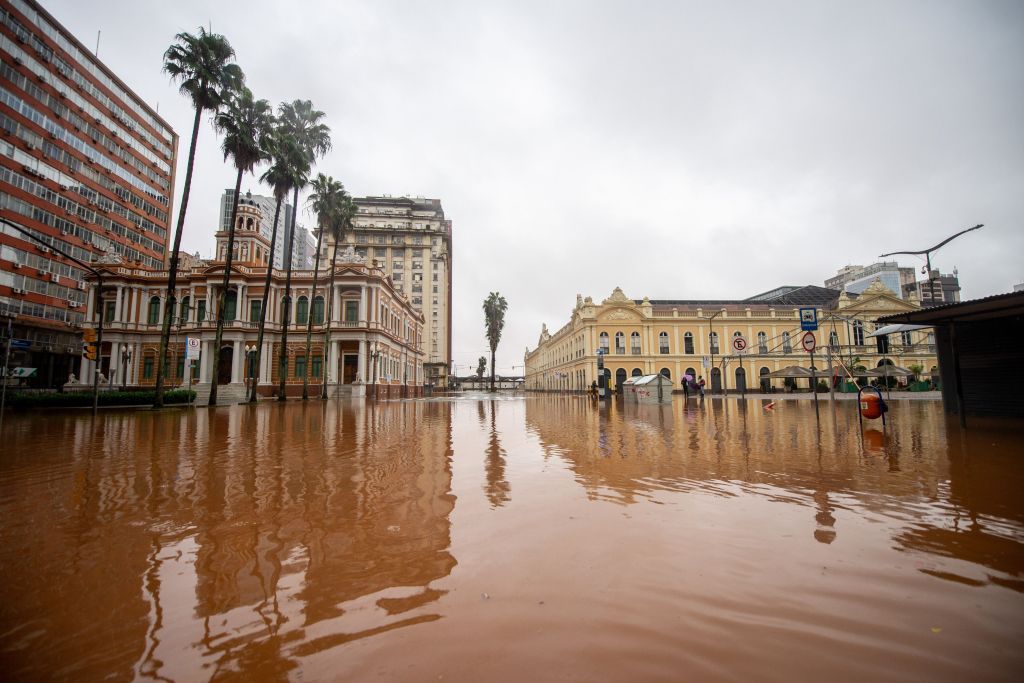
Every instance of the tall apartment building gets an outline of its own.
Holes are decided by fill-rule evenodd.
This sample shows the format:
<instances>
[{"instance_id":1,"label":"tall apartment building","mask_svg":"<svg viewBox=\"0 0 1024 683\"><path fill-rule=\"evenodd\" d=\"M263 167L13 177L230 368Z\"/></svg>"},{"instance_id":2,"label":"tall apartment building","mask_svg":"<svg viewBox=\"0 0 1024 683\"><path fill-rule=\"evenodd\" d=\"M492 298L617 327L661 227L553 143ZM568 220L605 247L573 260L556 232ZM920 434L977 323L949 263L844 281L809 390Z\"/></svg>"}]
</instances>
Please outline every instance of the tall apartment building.
<instances>
[{"instance_id":1,"label":"tall apartment building","mask_svg":"<svg viewBox=\"0 0 1024 683\"><path fill-rule=\"evenodd\" d=\"M294 246L295 252L293 258L293 269L312 269L314 265L314 261L316 253L316 235L302 225L297 225ZM326 266L322 255L320 266L322 269Z\"/></svg>"},{"instance_id":2,"label":"tall apartment building","mask_svg":"<svg viewBox=\"0 0 1024 683\"><path fill-rule=\"evenodd\" d=\"M58 249L87 264L113 253L125 261L156 269L164 268L171 218L178 137L165 121L34 0L0 0L0 229L0 300L1 334L6 335L7 320L13 323L13 336L22 342L11 353L11 367L36 368L29 386L59 386L79 364L80 330L86 308L85 270L57 254ZM29 232L35 240L14 229L12 224Z\"/></svg>"},{"instance_id":3,"label":"tall apartment building","mask_svg":"<svg viewBox=\"0 0 1024 683\"><path fill-rule=\"evenodd\" d=\"M904 298L909 298L912 294L919 299L922 307L927 307L960 302L961 298L960 294L961 290L958 277L958 271L954 268L953 274L942 274L937 270L932 270L931 277L903 285L903 292Z\"/></svg>"},{"instance_id":4,"label":"tall apartment building","mask_svg":"<svg viewBox=\"0 0 1024 683\"><path fill-rule=\"evenodd\" d=\"M826 279L824 283L826 288L844 291L853 294L859 294L866 290L874 280L879 279L891 291L904 298L904 286L914 283L915 275L913 268L899 266L896 261L890 262L878 262L867 266L849 265L838 270L836 275Z\"/></svg>"},{"instance_id":5,"label":"tall apartment building","mask_svg":"<svg viewBox=\"0 0 1024 683\"><path fill-rule=\"evenodd\" d=\"M409 297L414 308L422 313L425 319L424 342L426 383L433 386L447 386L452 353L452 222L446 218L440 200L420 197L395 197L385 195L353 198L359 209L354 224L355 232L347 237L358 254L377 261L393 281L396 289Z\"/></svg>"},{"instance_id":6,"label":"tall apartment building","mask_svg":"<svg viewBox=\"0 0 1024 683\"><path fill-rule=\"evenodd\" d=\"M284 255L287 242L286 233L290 224L293 208L290 202L282 202L280 213L278 219L278 227L274 249L274 260L273 267L279 269L284 268ZM259 231L268 241L272 238L276 200L272 197L251 194L247 192L244 197L260 208L261 219ZM229 188L223 192L220 203L220 230L226 231L230 223L234 196L234 188ZM298 262L294 261L295 247L293 247L293 265Z\"/></svg>"}]
</instances>

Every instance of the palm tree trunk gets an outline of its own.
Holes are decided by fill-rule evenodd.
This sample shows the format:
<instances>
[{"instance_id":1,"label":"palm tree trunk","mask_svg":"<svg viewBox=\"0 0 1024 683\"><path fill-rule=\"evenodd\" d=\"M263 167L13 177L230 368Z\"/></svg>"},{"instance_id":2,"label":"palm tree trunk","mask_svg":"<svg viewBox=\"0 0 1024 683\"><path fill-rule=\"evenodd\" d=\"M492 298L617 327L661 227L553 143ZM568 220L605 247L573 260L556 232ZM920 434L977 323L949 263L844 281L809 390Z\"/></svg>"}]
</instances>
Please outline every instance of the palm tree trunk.
<instances>
[{"instance_id":1,"label":"palm tree trunk","mask_svg":"<svg viewBox=\"0 0 1024 683\"><path fill-rule=\"evenodd\" d=\"M170 268L164 308L163 322L158 357L154 404L153 408L163 408L163 399L164 367L167 359L171 330L171 325L176 303L175 292L180 249L184 223L190 193L198 135L201 120L202 108L197 108L194 120L182 196L172 249L169 267Z\"/></svg>"},{"instance_id":2,"label":"palm tree trunk","mask_svg":"<svg viewBox=\"0 0 1024 683\"><path fill-rule=\"evenodd\" d=\"M323 227L321 226L317 237L314 275L310 300L310 310L307 319L307 324L305 354L306 361L303 374L303 389L302 400L308 400L309 372L311 361L310 355L311 351L311 342L312 328L314 319L316 292L320 254L323 231ZM321 369L321 374L323 374L323 363Z\"/></svg>"},{"instance_id":3,"label":"palm tree trunk","mask_svg":"<svg viewBox=\"0 0 1024 683\"><path fill-rule=\"evenodd\" d=\"M325 336L325 356L329 359L329 354L331 335L331 328L333 312L333 299L335 284L335 272L338 247L338 240L336 240L334 250L331 261L330 286L327 309L327 326ZM322 392L321 398L326 401L327 397L327 379L329 375L325 368L323 375Z\"/></svg>"},{"instance_id":4,"label":"palm tree trunk","mask_svg":"<svg viewBox=\"0 0 1024 683\"><path fill-rule=\"evenodd\" d=\"M288 329L290 324L291 304L292 257L295 233L295 228L298 209L298 189L296 185L293 196L293 215L287 249L285 256L286 266L286 277L283 320L280 355L279 360L279 401L286 401L286 381L288 366L288 353L287 349Z\"/></svg>"},{"instance_id":5,"label":"palm tree trunk","mask_svg":"<svg viewBox=\"0 0 1024 683\"><path fill-rule=\"evenodd\" d=\"M495 389L495 352L496 348L492 346L491 351L491 369L490 386L490 390L492 393Z\"/></svg>"},{"instance_id":6,"label":"palm tree trunk","mask_svg":"<svg viewBox=\"0 0 1024 683\"><path fill-rule=\"evenodd\" d=\"M261 357L264 338L267 312L276 244L277 227L282 201L282 197L277 197L271 240L271 248L268 260L268 266L265 280L261 306L254 374L249 402L253 403L257 401L257 387L260 377Z\"/></svg>"},{"instance_id":7,"label":"palm tree trunk","mask_svg":"<svg viewBox=\"0 0 1024 683\"><path fill-rule=\"evenodd\" d=\"M208 406L216 405L218 381L220 349L225 321L227 291L233 258L233 249L235 233L235 224L240 197L240 186L243 172L240 168L237 175L230 223L228 230L228 242L226 246L224 273L221 290L218 297L217 324L211 369L212 375ZM236 296L236 314L241 303Z\"/></svg>"}]
</instances>

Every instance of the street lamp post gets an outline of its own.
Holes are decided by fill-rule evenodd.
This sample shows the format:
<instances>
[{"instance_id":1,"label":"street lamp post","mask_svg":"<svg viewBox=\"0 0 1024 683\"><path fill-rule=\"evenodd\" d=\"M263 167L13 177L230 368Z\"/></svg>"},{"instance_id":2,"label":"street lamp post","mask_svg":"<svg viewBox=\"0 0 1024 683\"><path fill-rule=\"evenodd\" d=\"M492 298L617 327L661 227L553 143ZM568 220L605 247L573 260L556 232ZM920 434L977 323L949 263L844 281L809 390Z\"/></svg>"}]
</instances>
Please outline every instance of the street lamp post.
<instances>
[{"instance_id":1,"label":"street lamp post","mask_svg":"<svg viewBox=\"0 0 1024 683\"><path fill-rule=\"evenodd\" d=\"M934 288L930 257L931 253L937 250L943 246L961 235L981 228L984 224L979 224L954 234L931 248L919 251L898 251L880 255L880 258L899 254L916 255L924 254L926 257L926 265L927 271L930 300L935 306Z\"/></svg>"},{"instance_id":2,"label":"street lamp post","mask_svg":"<svg viewBox=\"0 0 1024 683\"><path fill-rule=\"evenodd\" d=\"M376 400L378 396L377 375L377 364L380 353L378 346L378 342L374 342L373 350L371 353L371 358L373 365L372 377L373 397Z\"/></svg>"},{"instance_id":3,"label":"street lamp post","mask_svg":"<svg viewBox=\"0 0 1024 683\"><path fill-rule=\"evenodd\" d=\"M127 387L127 368L132 356L131 350L126 347L124 347L121 354L122 374L122 391L126 391Z\"/></svg>"},{"instance_id":4,"label":"street lamp post","mask_svg":"<svg viewBox=\"0 0 1024 683\"><path fill-rule=\"evenodd\" d=\"M715 368L714 359L716 344L711 344L713 331L713 326L712 321L723 312L720 310L712 314L709 320L709 332L708 334L709 344L711 351L710 376L712 393L714 393L713 374ZM724 388L724 372L722 372L723 378L720 382L720 386Z\"/></svg>"},{"instance_id":5,"label":"street lamp post","mask_svg":"<svg viewBox=\"0 0 1024 683\"><path fill-rule=\"evenodd\" d=\"M246 392L249 396L254 389L255 379L255 356L258 348L256 344L251 344L247 343L244 348L245 356L245 370Z\"/></svg>"}]
</instances>

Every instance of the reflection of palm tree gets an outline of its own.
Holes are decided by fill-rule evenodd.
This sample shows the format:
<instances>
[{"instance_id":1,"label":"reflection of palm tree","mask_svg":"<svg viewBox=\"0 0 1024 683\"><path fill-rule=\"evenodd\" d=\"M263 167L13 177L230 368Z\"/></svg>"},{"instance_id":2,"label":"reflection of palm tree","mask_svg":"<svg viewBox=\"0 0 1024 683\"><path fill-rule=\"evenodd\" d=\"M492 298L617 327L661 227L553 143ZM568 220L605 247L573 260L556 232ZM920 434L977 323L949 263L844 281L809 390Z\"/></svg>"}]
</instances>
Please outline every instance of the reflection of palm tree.
<instances>
[{"instance_id":1,"label":"reflection of palm tree","mask_svg":"<svg viewBox=\"0 0 1024 683\"><path fill-rule=\"evenodd\" d=\"M491 401L491 415L490 436L486 452L487 458L485 467L487 481L485 490L492 507L500 507L510 500L510 486L505 477L505 451L501 446L499 434L496 428L496 401Z\"/></svg>"}]
</instances>

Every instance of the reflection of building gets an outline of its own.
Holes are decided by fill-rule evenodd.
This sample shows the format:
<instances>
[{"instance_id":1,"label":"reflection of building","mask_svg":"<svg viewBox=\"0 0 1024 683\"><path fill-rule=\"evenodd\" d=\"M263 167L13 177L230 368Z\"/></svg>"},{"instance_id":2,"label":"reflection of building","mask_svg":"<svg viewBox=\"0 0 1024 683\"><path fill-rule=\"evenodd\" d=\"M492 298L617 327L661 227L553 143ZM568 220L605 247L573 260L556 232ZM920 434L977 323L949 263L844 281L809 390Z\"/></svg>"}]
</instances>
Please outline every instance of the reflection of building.
<instances>
[{"instance_id":1,"label":"reflection of building","mask_svg":"<svg viewBox=\"0 0 1024 683\"><path fill-rule=\"evenodd\" d=\"M285 247L288 243L287 233L290 228L292 209L290 202L283 201L279 212L276 239L273 251L274 257L274 267L280 269L285 267ZM269 241L273 234L273 225L276 206L276 200L272 197L257 195L246 193L246 197L257 205L261 209L260 232ZM221 222L219 228L226 231L230 223L234 192L234 188L225 190L221 198L220 207ZM299 260L293 260L293 268L301 268ZM295 250L293 245L293 259Z\"/></svg>"},{"instance_id":2,"label":"reflection of building","mask_svg":"<svg viewBox=\"0 0 1024 683\"><path fill-rule=\"evenodd\" d=\"M37 368L29 385L49 387L62 385L78 361L85 297L82 268L58 255L53 246L85 263L109 251L128 261L159 269L164 264L172 202L177 136L165 121L34 0L2 0L0 10L0 216L21 226L46 244L40 244L6 226L0 225L0 316L14 315L14 337L29 342L29 348L12 352L11 366Z\"/></svg>"},{"instance_id":3,"label":"reflection of building","mask_svg":"<svg viewBox=\"0 0 1024 683\"><path fill-rule=\"evenodd\" d=\"M410 295L413 306L424 314L425 322L424 342L426 383L435 386L446 386L451 363L452 295L452 221L446 218L439 199L385 196L354 198L360 210L354 222L355 231L346 238L355 246L357 253L377 262L393 282L396 290Z\"/></svg>"},{"instance_id":4,"label":"reflection of building","mask_svg":"<svg viewBox=\"0 0 1024 683\"><path fill-rule=\"evenodd\" d=\"M339 255L331 317L331 346L324 361L329 260L321 264L316 293L312 292L313 272L305 269L292 272L292 304L286 381L296 389L307 371L312 384L319 384L322 376L341 393L361 395L363 385L377 383L384 395L416 394L423 384L422 317L381 271L350 251ZM101 368L113 384L120 384L126 366L128 385L153 385L167 278L166 271L129 267L113 262L101 267L105 272L102 310L105 322L104 344L101 354ZM243 396L246 377L253 371L244 362L250 348L255 349L270 243L258 230L260 209L246 199L239 204L232 275L226 298L226 323L220 355L218 383L225 386L227 400ZM218 231L215 260L184 263L177 279L179 307L174 320L170 363L166 376L171 384L185 384L183 351L186 337L199 337L203 353L195 378L201 395L212 380L212 357L216 323L215 309L220 293L228 233ZM283 314L285 272L273 271L265 338L261 357L260 392L270 396L278 387L280 342ZM310 358L305 357L305 332L310 316L315 326ZM82 377L91 377L92 362L83 360ZM94 297L89 298L88 320L95 320ZM122 364L122 350L131 351L131 359Z\"/></svg>"},{"instance_id":5,"label":"reflection of building","mask_svg":"<svg viewBox=\"0 0 1024 683\"><path fill-rule=\"evenodd\" d=\"M825 369L829 353L834 363L872 368L887 362L906 367L917 364L929 371L937 361L927 331L910 331L879 338L867 336L878 326L873 322L881 315L919 309L915 301L903 301L877 280L859 295L811 286L795 288L786 287L746 300L631 300L617 288L610 297L599 303L579 295L570 322L553 334L544 326L536 349L526 352L526 389L583 391L596 379L597 349L603 350L605 370L615 387L631 376L659 373L678 380L685 373L705 376L713 390L737 390L773 384L763 376L792 364L810 368L810 356L801 347L800 307L815 307L818 317L816 368ZM742 355L735 350L736 338L741 336L746 347Z\"/></svg>"}]
</instances>

